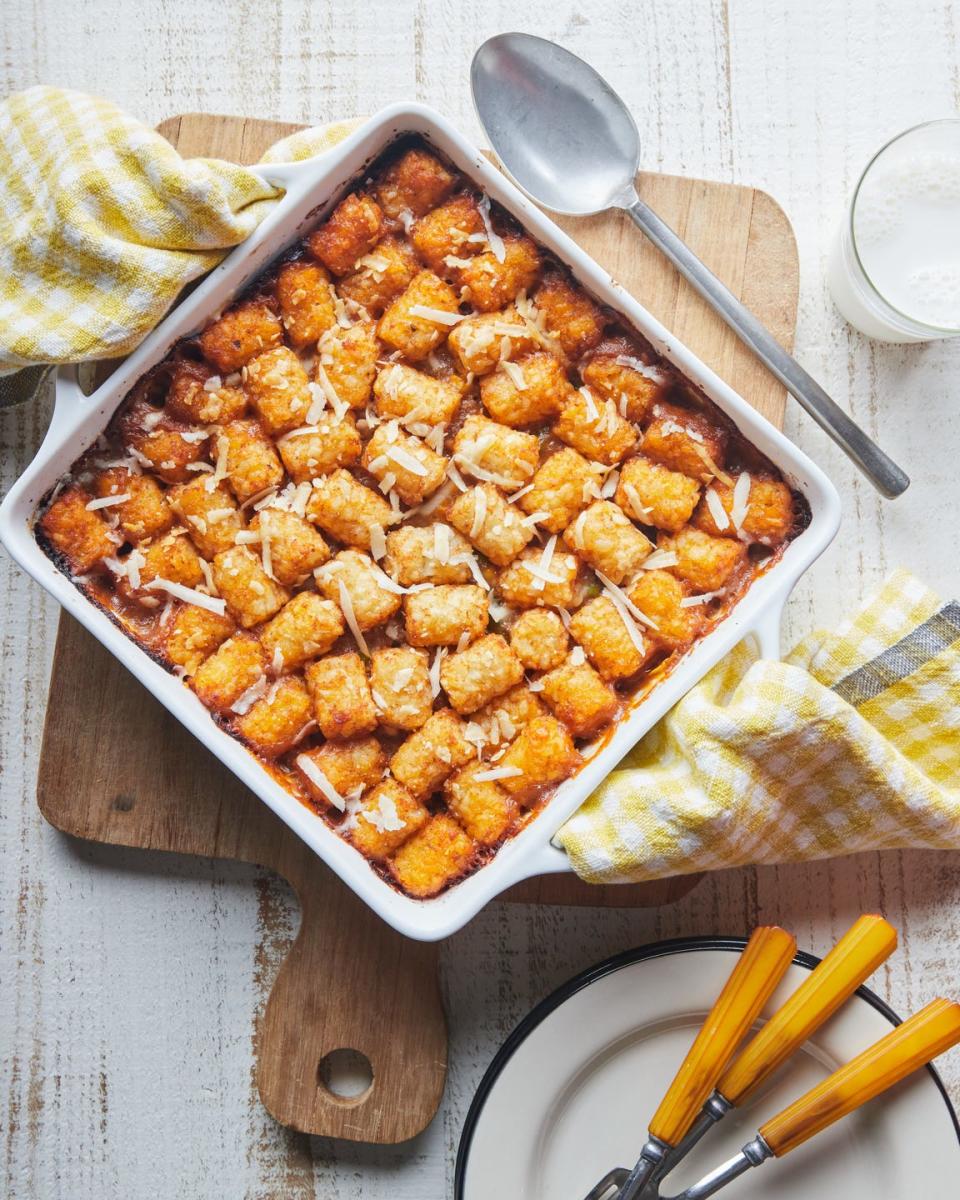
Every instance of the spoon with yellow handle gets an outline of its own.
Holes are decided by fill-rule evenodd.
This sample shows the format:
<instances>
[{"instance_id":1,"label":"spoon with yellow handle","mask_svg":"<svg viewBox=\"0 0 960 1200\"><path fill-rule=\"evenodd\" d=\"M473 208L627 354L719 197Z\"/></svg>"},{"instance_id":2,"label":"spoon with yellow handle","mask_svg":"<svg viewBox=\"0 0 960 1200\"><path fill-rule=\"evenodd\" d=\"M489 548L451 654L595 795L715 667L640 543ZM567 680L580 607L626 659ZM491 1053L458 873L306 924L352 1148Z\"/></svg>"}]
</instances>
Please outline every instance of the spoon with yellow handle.
<instances>
[{"instance_id":1,"label":"spoon with yellow handle","mask_svg":"<svg viewBox=\"0 0 960 1200\"><path fill-rule=\"evenodd\" d=\"M755 930L711 1010L649 1125L649 1135L637 1164L630 1172L618 1167L597 1184L585 1200L595 1200L608 1194L612 1186L618 1185L617 1200L632 1200L639 1195L667 1155L680 1144L751 1026L786 972L796 952L796 939L778 926L765 926Z\"/></svg>"},{"instance_id":2,"label":"spoon with yellow handle","mask_svg":"<svg viewBox=\"0 0 960 1200\"><path fill-rule=\"evenodd\" d=\"M750 1169L759 1166L771 1157L782 1157L826 1128L876 1097L960 1041L960 1004L939 997L760 1127L756 1136L736 1155L671 1200L704 1200Z\"/></svg>"},{"instance_id":3,"label":"spoon with yellow handle","mask_svg":"<svg viewBox=\"0 0 960 1200\"><path fill-rule=\"evenodd\" d=\"M655 1185L686 1156L705 1134L733 1108L740 1106L789 1059L820 1026L824 1024L897 947L897 932L881 915L862 915L763 1027L747 1044L721 1076L714 1091L680 1143L664 1160L647 1185L646 1197L657 1195Z\"/></svg>"}]
</instances>

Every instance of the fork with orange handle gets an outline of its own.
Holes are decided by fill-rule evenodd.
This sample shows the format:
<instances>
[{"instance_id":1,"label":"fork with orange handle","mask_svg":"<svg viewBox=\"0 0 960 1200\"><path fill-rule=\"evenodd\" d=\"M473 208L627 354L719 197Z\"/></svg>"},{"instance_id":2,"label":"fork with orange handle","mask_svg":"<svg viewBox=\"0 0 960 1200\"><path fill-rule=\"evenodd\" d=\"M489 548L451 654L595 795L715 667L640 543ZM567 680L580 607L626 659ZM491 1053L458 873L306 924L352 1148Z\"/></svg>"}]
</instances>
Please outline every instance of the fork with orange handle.
<instances>
[{"instance_id":1,"label":"fork with orange handle","mask_svg":"<svg viewBox=\"0 0 960 1200\"><path fill-rule=\"evenodd\" d=\"M795 950L794 938L775 927L762 927L754 933L651 1122L648 1139L633 1171L616 1167L593 1188L585 1200L652 1200L659 1195L659 1183L717 1121L752 1095L896 948L896 932L881 916L862 916L734 1060L736 1049L785 973ZM936 1000L762 1126L741 1152L672 1200L703 1200L749 1169L773 1157L779 1157L876 1096L960 1040L960 1004Z\"/></svg>"}]
</instances>

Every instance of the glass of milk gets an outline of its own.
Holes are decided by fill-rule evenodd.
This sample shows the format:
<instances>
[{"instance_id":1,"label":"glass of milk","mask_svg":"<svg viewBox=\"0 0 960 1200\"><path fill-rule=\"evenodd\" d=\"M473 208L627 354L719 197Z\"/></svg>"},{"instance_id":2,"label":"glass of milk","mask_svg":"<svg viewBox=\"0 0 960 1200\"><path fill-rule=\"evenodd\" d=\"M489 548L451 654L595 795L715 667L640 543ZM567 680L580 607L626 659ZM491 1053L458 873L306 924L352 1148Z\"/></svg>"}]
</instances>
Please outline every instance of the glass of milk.
<instances>
[{"instance_id":1,"label":"glass of milk","mask_svg":"<svg viewBox=\"0 0 960 1200\"><path fill-rule=\"evenodd\" d=\"M916 126L890 141L877 152L861 176L833 246L828 267L828 282L836 305L851 324L870 337L890 342L918 342L960 335L960 119L944 119Z\"/></svg>"}]
</instances>

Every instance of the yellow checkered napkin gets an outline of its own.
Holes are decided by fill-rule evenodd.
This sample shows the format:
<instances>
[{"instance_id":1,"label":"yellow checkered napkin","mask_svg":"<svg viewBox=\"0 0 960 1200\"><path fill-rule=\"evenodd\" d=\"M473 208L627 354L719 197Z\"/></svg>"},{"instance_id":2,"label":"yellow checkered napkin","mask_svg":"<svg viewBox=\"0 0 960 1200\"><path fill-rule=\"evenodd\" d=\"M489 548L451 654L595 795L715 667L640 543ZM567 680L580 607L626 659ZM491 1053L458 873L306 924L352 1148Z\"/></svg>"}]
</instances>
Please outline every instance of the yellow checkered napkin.
<instances>
[{"instance_id":1,"label":"yellow checkered napkin","mask_svg":"<svg viewBox=\"0 0 960 1200\"><path fill-rule=\"evenodd\" d=\"M165 139L107 101L76 92L40 86L12 95L0 107L0 374L39 364L117 357L129 353L162 318L186 284L207 272L253 231L282 193L246 168L215 159L183 159ZM355 124L347 122L301 131L272 147L264 161L291 161L313 156L339 142Z\"/></svg>"},{"instance_id":2,"label":"yellow checkered napkin","mask_svg":"<svg viewBox=\"0 0 960 1200\"><path fill-rule=\"evenodd\" d=\"M822 858L881 848L960 848L960 603L944 603L907 572L896 572L855 617L835 631L812 634L782 662L759 661L745 644L722 662L639 743L557 835L581 877L596 883L640 881L716 868Z\"/></svg>"}]
</instances>

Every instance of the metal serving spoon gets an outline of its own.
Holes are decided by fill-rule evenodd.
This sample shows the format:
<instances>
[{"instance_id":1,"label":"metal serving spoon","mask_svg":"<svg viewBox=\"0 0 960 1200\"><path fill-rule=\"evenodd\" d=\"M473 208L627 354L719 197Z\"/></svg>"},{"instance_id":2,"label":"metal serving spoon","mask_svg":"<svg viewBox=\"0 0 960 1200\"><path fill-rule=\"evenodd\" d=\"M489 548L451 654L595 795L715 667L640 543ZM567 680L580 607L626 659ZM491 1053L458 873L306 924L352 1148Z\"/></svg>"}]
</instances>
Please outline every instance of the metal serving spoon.
<instances>
[{"instance_id":1,"label":"metal serving spoon","mask_svg":"<svg viewBox=\"0 0 960 1200\"><path fill-rule=\"evenodd\" d=\"M617 208L624 209L647 236L839 446L885 497L897 497L909 486L909 477L880 449L779 344L772 335L637 194L634 182L640 163L640 135L630 112L601 76L579 57L545 39L520 33L507 33L490 38L476 51L471 68L471 85L477 113L493 148L508 172L530 197L555 212L582 216Z\"/></svg>"}]
</instances>

